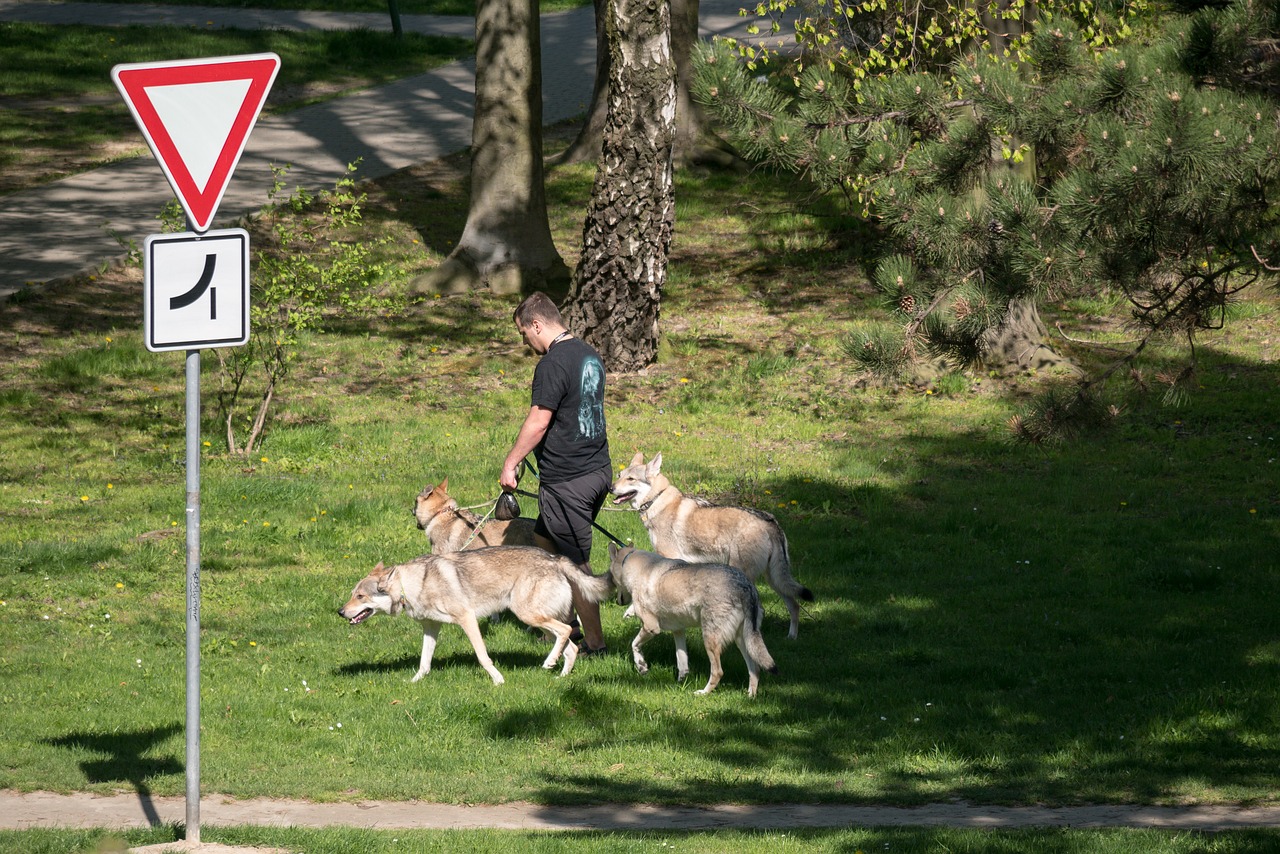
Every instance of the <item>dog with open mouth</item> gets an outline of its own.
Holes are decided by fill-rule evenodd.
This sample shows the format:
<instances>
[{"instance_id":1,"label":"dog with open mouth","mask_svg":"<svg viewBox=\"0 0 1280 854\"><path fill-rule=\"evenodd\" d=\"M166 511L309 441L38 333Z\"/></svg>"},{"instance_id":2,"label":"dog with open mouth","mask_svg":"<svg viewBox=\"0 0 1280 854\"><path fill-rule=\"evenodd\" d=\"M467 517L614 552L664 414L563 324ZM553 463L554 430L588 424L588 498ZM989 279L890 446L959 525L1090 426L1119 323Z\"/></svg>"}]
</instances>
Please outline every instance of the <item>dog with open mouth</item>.
<instances>
[{"instance_id":1,"label":"dog with open mouth","mask_svg":"<svg viewBox=\"0 0 1280 854\"><path fill-rule=\"evenodd\" d=\"M642 453L637 453L627 468L623 469L611 488L616 504L628 502L639 512L654 549L661 556L696 563L720 563L737 568L753 582L765 581L780 595L790 614L789 639L797 638L800 612L798 600L813 601L814 593L793 578L786 536L773 514L751 508L716 504L684 495L661 472L662 454L658 453L646 463Z\"/></svg>"},{"instance_id":2,"label":"dog with open mouth","mask_svg":"<svg viewBox=\"0 0 1280 854\"><path fill-rule=\"evenodd\" d=\"M481 665L496 685L505 682L487 652L478 620L505 609L511 610L520 620L547 633L555 642L542 667L552 670L563 656L562 677L571 673L579 650L569 639L573 629L568 622L575 594L595 604L608 598L613 588L610 577L586 574L570 560L530 546L501 546L441 555L426 555L389 568L380 563L356 585L348 602L337 612L354 626L377 614L406 614L418 622L423 630L422 658L412 681L417 682L429 673L440 627L448 622L462 627Z\"/></svg>"}]
</instances>

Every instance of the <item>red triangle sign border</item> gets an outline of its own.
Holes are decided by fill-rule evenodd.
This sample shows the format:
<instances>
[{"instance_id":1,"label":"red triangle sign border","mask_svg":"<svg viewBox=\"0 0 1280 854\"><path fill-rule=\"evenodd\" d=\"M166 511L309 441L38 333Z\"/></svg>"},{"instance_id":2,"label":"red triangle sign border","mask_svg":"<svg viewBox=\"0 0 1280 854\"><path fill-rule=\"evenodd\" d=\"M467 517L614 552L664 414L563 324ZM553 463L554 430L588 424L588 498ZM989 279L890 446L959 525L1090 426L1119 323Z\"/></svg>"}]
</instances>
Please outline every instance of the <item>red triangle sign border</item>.
<instances>
[{"instance_id":1,"label":"red triangle sign border","mask_svg":"<svg viewBox=\"0 0 1280 854\"><path fill-rule=\"evenodd\" d=\"M273 53L117 65L112 70L112 77L186 213L194 230L202 233L211 225L223 195L280 67L280 57ZM202 188L198 185L174 140L174 129L167 128L147 91L156 87L248 80L248 89L215 160L208 180Z\"/></svg>"}]
</instances>

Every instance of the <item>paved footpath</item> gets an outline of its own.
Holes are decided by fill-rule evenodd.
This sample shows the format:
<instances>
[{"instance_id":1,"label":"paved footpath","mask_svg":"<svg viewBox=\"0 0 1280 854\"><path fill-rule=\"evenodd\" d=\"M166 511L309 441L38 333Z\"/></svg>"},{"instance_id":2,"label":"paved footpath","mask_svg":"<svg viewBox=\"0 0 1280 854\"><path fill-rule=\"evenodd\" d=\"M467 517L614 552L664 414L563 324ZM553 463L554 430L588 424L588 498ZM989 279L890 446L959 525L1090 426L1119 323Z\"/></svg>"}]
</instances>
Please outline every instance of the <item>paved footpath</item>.
<instances>
[{"instance_id":1,"label":"paved footpath","mask_svg":"<svg viewBox=\"0 0 1280 854\"><path fill-rule=\"evenodd\" d=\"M216 227L223 227L266 203L272 164L291 164L288 182L315 190L331 187L350 163L361 160L357 178L372 178L465 149L470 143L474 93L474 61L468 60L321 104L259 120L220 205ZM0 199L0 301L27 283L41 283L74 275L124 253L107 229L139 244L160 227L155 217L173 195L156 161L149 154ZM58 24L164 24L206 28L279 29L365 28L390 31L389 15L20 0L0 0L0 20ZM541 17L544 120L548 125L584 113L590 99L595 65L594 13L590 5ZM737 14L743 0L701 0L703 36L742 32L746 21ZM404 14L401 21L405 31L474 38L474 22L468 18Z\"/></svg>"},{"instance_id":2,"label":"paved footpath","mask_svg":"<svg viewBox=\"0 0 1280 854\"><path fill-rule=\"evenodd\" d=\"M730 828L771 830L852 827L946 827L1000 829L1040 827L1102 828L1111 827L1214 831L1280 827L1280 806L1248 807L1224 806L1165 807L1116 805L1049 808L1036 806L981 806L953 803L908 807L840 805L780 805L689 807L622 805L560 807L521 803L484 806L466 806L413 802L316 803L281 799L233 800L216 795L202 796L200 811L201 826L251 825L313 827L344 826L386 830L396 829L621 830L707 830ZM184 797L146 797L131 793L106 796L0 791L0 829L48 827L123 829L185 821Z\"/></svg>"}]
</instances>

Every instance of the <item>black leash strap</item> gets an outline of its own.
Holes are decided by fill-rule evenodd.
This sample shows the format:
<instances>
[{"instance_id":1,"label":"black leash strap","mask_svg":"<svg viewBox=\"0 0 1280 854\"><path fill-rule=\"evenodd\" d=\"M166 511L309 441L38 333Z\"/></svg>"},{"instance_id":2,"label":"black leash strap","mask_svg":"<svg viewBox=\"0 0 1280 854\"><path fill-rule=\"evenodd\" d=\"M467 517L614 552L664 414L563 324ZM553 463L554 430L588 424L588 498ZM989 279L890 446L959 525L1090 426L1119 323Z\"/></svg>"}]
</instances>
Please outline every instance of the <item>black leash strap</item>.
<instances>
[{"instance_id":1,"label":"black leash strap","mask_svg":"<svg viewBox=\"0 0 1280 854\"><path fill-rule=\"evenodd\" d=\"M593 519L591 523L595 529L599 531L615 544L620 547L626 547L627 544L601 526ZM536 478L540 478L536 469L527 458L521 462L523 466L533 473ZM538 495L518 488L514 490L516 494L537 499Z\"/></svg>"}]
</instances>

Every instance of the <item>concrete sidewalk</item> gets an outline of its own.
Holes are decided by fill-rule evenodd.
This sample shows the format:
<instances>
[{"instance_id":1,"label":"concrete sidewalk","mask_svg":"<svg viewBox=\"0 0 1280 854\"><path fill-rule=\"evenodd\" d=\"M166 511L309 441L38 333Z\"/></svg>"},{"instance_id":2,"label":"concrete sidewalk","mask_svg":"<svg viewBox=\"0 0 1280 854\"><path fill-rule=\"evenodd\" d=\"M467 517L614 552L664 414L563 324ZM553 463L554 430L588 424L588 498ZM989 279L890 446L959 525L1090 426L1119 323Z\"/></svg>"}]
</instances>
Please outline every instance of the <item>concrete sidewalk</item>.
<instances>
[{"instance_id":1,"label":"concrete sidewalk","mask_svg":"<svg viewBox=\"0 0 1280 854\"><path fill-rule=\"evenodd\" d=\"M223 198L214 227L223 227L265 203L272 179L271 164L291 164L288 182L315 190L331 187L350 163L361 160L357 178L372 178L465 149L470 143L474 92L474 63L468 60L329 102L259 120ZM124 252L108 230L137 243L160 229L155 217L173 195L156 161L149 154L0 199L0 301L21 287L73 276ZM278 29L364 28L391 31L388 15L60 2L45 0L0 0L0 20L58 24L169 24L182 26ZM548 125L584 113L590 99L595 67L594 10L589 6L541 17L544 120ZM703 35L742 33L746 21L736 13L742 0L702 0ZM401 22L406 31L473 38L472 19L405 14Z\"/></svg>"},{"instance_id":2,"label":"concrete sidewalk","mask_svg":"<svg viewBox=\"0 0 1280 854\"><path fill-rule=\"evenodd\" d=\"M1094 828L1117 827L1194 831L1218 831L1280 827L1280 807L1092 805L1054 808L1035 806L987 806L953 803L906 807L828 804L736 805L693 807L622 804L573 807L561 807L522 803L468 806L414 802L315 803L282 799L235 800L209 794L200 800L201 826L246 825L317 828L339 826L384 830L421 829L588 830L603 831L751 829L777 830L853 827L941 827L1003 829L1046 827ZM21 830L42 827L123 829L185 822L185 798L177 797L65 795L0 791L0 828Z\"/></svg>"}]
</instances>

